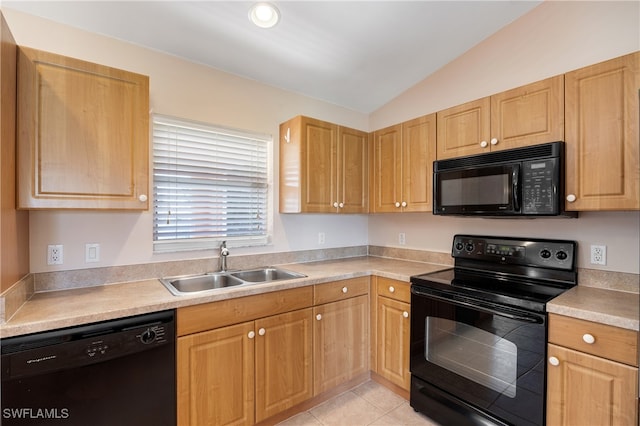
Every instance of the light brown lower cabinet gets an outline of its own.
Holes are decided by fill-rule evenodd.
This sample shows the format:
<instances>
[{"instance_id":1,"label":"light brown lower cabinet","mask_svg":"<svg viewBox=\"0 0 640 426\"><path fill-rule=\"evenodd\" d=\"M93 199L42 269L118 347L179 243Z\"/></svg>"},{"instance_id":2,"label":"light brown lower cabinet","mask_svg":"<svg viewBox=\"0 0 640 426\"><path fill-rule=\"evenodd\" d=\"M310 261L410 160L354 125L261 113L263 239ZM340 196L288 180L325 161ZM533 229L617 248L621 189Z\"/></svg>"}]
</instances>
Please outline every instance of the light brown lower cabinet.
<instances>
[{"instance_id":1,"label":"light brown lower cabinet","mask_svg":"<svg viewBox=\"0 0 640 426\"><path fill-rule=\"evenodd\" d=\"M551 426L638 426L638 333L635 331L555 314L549 314L549 332L547 382L547 424Z\"/></svg>"},{"instance_id":2,"label":"light brown lower cabinet","mask_svg":"<svg viewBox=\"0 0 640 426\"><path fill-rule=\"evenodd\" d=\"M637 426L638 395L638 369L627 365L551 344L548 344L548 355L558 360L558 366L548 366L547 413L547 424L555 426Z\"/></svg>"},{"instance_id":3,"label":"light brown lower cabinet","mask_svg":"<svg viewBox=\"0 0 640 426\"><path fill-rule=\"evenodd\" d=\"M198 426L211 425L251 425L298 404L312 397L312 309L308 308L240 324L194 334L178 338L177 362L178 366L178 424Z\"/></svg>"},{"instance_id":4,"label":"light brown lower cabinet","mask_svg":"<svg viewBox=\"0 0 640 426\"><path fill-rule=\"evenodd\" d=\"M365 373L369 370L369 345L368 334L369 312L368 308L369 300L367 294L347 299L314 307L314 396L322 393Z\"/></svg>"},{"instance_id":5,"label":"light brown lower cabinet","mask_svg":"<svg viewBox=\"0 0 640 426\"><path fill-rule=\"evenodd\" d=\"M380 376L408 392L410 385L409 353L410 323L410 283L378 277L374 287L375 307L375 316L372 320L376 325L376 337L375 350L375 372Z\"/></svg>"}]
</instances>

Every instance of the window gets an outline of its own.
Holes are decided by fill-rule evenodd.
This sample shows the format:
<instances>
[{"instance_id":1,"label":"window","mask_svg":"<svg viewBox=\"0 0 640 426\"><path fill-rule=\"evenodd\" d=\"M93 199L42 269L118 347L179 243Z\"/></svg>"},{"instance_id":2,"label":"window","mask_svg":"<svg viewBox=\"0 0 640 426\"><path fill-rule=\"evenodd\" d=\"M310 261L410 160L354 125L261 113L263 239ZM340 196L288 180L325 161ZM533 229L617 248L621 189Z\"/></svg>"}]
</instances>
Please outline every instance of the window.
<instances>
[{"instance_id":1,"label":"window","mask_svg":"<svg viewBox=\"0 0 640 426\"><path fill-rule=\"evenodd\" d=\"M254 134L156 115L153 119L154 211L153 226L154 252L189 250L212 248L223 239L236 246L263 245L267 243L268 167L267 158L268 148L272 140L271 136Z\"/></svg>"}]
</instances>

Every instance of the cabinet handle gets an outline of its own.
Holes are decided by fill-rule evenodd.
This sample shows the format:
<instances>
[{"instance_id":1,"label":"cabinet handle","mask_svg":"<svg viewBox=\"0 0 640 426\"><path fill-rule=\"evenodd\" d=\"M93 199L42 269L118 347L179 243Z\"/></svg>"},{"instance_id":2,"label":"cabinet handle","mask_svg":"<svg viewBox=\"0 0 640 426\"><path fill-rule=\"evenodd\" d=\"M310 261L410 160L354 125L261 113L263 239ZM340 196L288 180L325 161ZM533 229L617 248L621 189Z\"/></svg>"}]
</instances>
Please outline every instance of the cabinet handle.
<instances>
[{"instance_id":1,"label":"cabinet handle","mask_svg":"<svg viewBox=\"0 0 640 426\"><path fill-rule=\"evenodd\" d=\"M253 339L255 337L255 333L253 330L248 333L248 337L249 339Z\"/></svg>"},{"instance_id":2,"label":"cabinet handle","mask_svg":"<svg viewBox=\"0 0 640 426\"><path fill-rule=\"evenodd\" d=\"M334 208L338 208L338 202L334 202L333 205Z\"/></svg>"},{"instance_id":3,"label":"cabinet handle","mask_svg":"<svg viewBox=\"0 0 640 426\"><path fill-rule=\"evenodd\" d=\"M395 207L398 207L396 208L400 207L401 203L400 205L400 202L395 202Z\"/></svg>"},{"instance_id":4,"label":"cabinet handle","mask_svg":"<svg viewBox=\"0 0 640 426\"><path fill-rule=\"evenodd\" d=\"M388 290L389 290L390 293L394 293L395 292L395 288L393 286L389 286Z\"/></svg>"},{"instance_id":5,"label":"cabinet handle","mask_svg":"<svg viewBox=\"0 0 640 426\"><path fill-rule=\"evenodd\" d=\"M141 194L138 198L140 202L146 202L148 199L147 195L143 194Z\"/></svg>"},{"instance_id":6,"label":"cabinet handle","mask_svg":"<svg viewBox=\"0 0 640 426\"><path fill-rule=\"evenodd\" d=\"M402 315L403 315L404 318L408 318L409 317L409 313L406 311L404 311Z\"/></svg>"},{"instance_id":7,"label":"cabinet handle","mask_svg":"<svg viewBox=\"0 0 640 426\"><path fill-rule=\"evenodd\" d=\"M348 288L346 286L342 288L342 291L345 295L348 291Z\"/></svg>"},{"instance_id":8,"label":"cabinet handle","mask_svg":"<svg viewBox=\"0 0 640 426\"><path fill-rule=\"evenodd\" d=\"M492 138L490 141L491 145L495 145L494 146L498 144L498 139L496 138Z\"/></svg>"},{"instance_id":9,"label":"cabinet handle","mask_svg":"<svg viewBox=\"0 0 640 426\"><path fill-rule=\"evenodd\" d=\"M344 207L344 203L342 201L340 204L339 202L339 207L342 208Z\"/></svg>"},{"instance_id":10,"label":"cabinet handle","mask_svg":"<svg viewBox=\"0 0 640 426\"><path fill-rule=\"evenodd\" d=\"M489 144L485 141L482 141L481 140L480 145L482 148L486 148L488 145Z\"/></svg>"},{"instance_id":11,"label":"cabinet handle","mask_svg":"<svg viewBox=\"0 0 640 426\"><path fill-rule=\"evenodd\" d=\"M595 337L592 335L587 333L582 336L583 341L588 344L592 344L595 343Z\"/></svg>"},{"instance_id":12,"label":"cabinet handle","mask_svg":"<svg viewBox=\"0 0 640 426\"><path fill-rule=\"evenodd\" d=\"M575 202L576 200L576 196L573 194L569 194L566 196L566 200L571 203Z\"/></svg>"},{"instance_id":13,"label":"cabinet handle","mask_svg":"<svg viewBox=\"0 0 640 426\"><path fill-rule=\"evenodd\" d=\"M266 332L267 331L263 328L260 328L258 332L258 333L260 336L264 336Z\"/></svg>"},{"instance_id":14,"label":"cabinet handle","mask_svg":"<svg viewBox=\"0 0 640 426\"><path fill-rule=\"evenodd\" d=\"M407 202L405 201L404 200L401 204L402 207L407 207Z\"/></svg>"},{"instance_id":15,"label":"cabinet handle","mask_svg":"<svg viewBox=\"0 0 640 426\"><path fill-rule=\"evenodd\" d=\"M553 366L558 366L560 363L559 359L556 357L552 357L554 356L550 357L549 358L549 363Z\"/></svg>"},{"instance_id":16,"label":"cabinet handle","mask_svg":"<svg viewBox=\"0 0 640 426\"><path fill-rule=\"evenodd\" d=\"M317 314L316 316L316 320L320 321L322 319L322 315L321 314Z\"/></svg>"}]
</instances>

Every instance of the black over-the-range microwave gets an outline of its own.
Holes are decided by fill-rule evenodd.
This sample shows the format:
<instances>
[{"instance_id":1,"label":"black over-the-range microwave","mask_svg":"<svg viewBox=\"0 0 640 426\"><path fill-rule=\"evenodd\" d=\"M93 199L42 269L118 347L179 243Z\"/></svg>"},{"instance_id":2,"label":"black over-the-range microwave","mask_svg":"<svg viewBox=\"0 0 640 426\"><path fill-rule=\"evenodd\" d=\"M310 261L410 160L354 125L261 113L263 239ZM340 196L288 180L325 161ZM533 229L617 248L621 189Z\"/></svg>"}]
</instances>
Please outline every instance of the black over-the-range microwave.
<instances>
[{"instance_id":1,"label":"black over-the-range microwave","mask_svg":"<svg viewBox=\"0 0 640 426\"><path fill-rule=\"evenodd\" d=\"M564 211L564 142L554 142L458 158L434 161L433 198L433 213L437 215L494 216L534 217L557 216L576 217L577 213Z\"/></svg>"}]
</instances>

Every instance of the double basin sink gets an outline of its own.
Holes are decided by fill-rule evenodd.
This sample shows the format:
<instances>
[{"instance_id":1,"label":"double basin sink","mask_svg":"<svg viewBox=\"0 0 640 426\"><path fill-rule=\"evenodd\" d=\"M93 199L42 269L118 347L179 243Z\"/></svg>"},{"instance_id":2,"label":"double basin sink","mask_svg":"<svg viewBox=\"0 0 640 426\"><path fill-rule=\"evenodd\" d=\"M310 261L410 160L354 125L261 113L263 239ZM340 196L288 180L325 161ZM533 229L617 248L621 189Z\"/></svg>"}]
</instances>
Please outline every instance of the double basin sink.
<instances>
[{"instance_id":1,"label":"double basin sink","mask_svg":"<svg viewBox=\"0 0 640 426\"><path fill-rule=\"evenodd\" d=\"M248 270L221 272L215 272L196 275L165 278L160 279L161 283L174 295L179 296L190 294L196 294L212 290L243 285L247 285L300 278L306 277L306 275L284 269L272 267L262 267Z\"/></svg>"}]
</instances>

